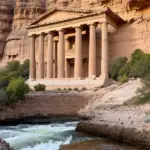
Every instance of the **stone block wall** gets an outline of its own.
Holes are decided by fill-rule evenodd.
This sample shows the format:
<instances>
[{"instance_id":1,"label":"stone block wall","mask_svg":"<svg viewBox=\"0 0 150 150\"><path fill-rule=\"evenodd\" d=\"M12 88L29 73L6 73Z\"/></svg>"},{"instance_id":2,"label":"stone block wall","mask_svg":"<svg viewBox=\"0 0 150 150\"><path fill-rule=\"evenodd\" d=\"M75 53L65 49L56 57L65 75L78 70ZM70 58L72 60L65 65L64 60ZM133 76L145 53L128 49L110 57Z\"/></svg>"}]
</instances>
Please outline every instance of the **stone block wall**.
<instances>
[{"instance_id":1,"label":"stone block wall","mask_svg":"<svg viewBox=\"0 0 150 150\"><path fill-rule=\"evenodd\" d=\"M7 121L5 120L11 121L12 120L30 117L34 117L38 116L42 117L46 117L50 119L54 117L77 117L77 112L81 109L85 107L88 103L91 97L92 97L92 93L90 94L81 93L75 92L64 93L58 92L38 92L34 93L31 93L27 95L25 100L23 101L21 101L11 107L1 108L2 106L0 107L0 111L1 115L0 118L0 122Z\"/></svg>"}]
</instances>

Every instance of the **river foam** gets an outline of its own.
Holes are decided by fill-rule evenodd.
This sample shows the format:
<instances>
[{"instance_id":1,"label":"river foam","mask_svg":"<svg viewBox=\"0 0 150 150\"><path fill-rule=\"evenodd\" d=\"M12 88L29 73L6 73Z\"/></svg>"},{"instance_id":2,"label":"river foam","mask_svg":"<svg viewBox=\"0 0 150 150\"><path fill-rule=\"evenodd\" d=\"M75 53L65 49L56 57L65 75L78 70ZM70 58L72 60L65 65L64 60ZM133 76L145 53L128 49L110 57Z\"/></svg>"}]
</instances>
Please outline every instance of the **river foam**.
<instances>
[{"instance_id":1,"label":"river foam","mask_svg":"<svg viewBox=\"0 0 150 150\"><path fill-rule=\"evenodd\" d=\"M7 142L16 150L57 150L64 144L68 144L72 142L74 139L74 141L78 138L75 138L75 129L77 122L69 122L67 123L62 124L58 124L38 125L20 125L16 126L0 127L0 138L4 139Z\"/></svg>"}]
</instances>

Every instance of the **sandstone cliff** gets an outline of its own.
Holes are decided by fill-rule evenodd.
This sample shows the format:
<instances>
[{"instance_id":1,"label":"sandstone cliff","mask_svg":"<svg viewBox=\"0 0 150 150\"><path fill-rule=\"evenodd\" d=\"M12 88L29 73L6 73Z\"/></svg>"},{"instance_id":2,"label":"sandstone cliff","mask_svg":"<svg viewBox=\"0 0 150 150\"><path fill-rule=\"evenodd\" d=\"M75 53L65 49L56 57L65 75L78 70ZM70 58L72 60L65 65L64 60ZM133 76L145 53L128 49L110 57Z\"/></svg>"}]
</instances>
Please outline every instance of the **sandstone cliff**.
<instances>
[{"instance_id":1,"label":"sandstone cliff","mask_svg":"<svg viewBox=\"0 0 150 150\"><path fill-rule=\"evenodd\" d=\"M9 35L11 28L10 23L11 25L12 19L13 16L12 15L13 10L12 9L12 5L11 0L1 0L0 3L0 55L4 54L3 53L4 48L7 37Z\"/></svg>"},{"instance_id":2,"label":"sandstone cliff","mask_svg":"<svg viewBox=\"0 0 150 150\"><path fill-rule=\"evenodd\" d=\"M137 48L141 48L146 52L150 52L150 46L149 42L150 38L149 34L150 30L150 19L149 15L150 9L150 2L146 0L36 0L34 1L30 0L27 2L19 0L6 0L8 1L1 0L0 3L1 3L0 7L2 18L1 16L0 22L1 26L0 27L0 62L2 63L13 60L19 60L21 61L29 57L29 44L26 27L30 21L37 17L41 14L48 9L52 7L59 7L80 8L85 9L100 10L105 7L108 7L126 21L126 24L122 27L115 33L109 35L109 47L110 51L109 54L110 60L116 57L126 55L124 56L130 57L131 53ZM12 11L8 10L10 7Z\"/></svg>"}]
</instances>

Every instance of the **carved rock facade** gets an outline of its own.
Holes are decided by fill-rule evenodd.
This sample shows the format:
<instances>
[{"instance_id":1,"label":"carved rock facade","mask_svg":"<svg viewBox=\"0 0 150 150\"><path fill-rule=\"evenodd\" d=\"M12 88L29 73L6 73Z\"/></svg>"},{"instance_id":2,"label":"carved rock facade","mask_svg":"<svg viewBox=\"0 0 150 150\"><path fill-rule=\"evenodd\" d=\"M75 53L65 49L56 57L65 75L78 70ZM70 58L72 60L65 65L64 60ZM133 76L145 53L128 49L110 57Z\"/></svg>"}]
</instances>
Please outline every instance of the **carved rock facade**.
<instances>
[{"instance_id":1,"label":"carved rock facade","mask_svg":"<svg viewBox=\"0 0 150 150\"><path fill-rule=\"evenodd\" d=\"M54 7L66 7L71 9L78 8L95 10L99 11L108 6L113 12L117 13L120 17L126 21L126 24L122 27L115 33L109 36L109 48L111 51L109 55L110 60L116 57L120 56L124 56L130 57L131 53L137 48L141 48L146 52L150 52L150 43L149 45L150 38L149 34L150 30L150 18L148 14L150 13L150 2L147 0L33 0L28 0L28 2L24 2L20 0L0 0L0 5L1 15L0 20L0 60L1 64L13 60L19 60L21 61L29 57L29 43L27 35L27 31L26 28L30 21L36 18L45 11ZM11 11L8 11L8 8L11 8Z\"/></svg>"},{"instance_id":2,"label":"carved rock facade","mask_svg":"<svg viewBox=\"0 0 150 150\"><path fill-rule=\"evenodd\" d=\"M17 1L13 1L14 4L13 15L14 13L13 18L12 27L9 22L9 29L11 26L11 30L12 30L8 37L7 36L6 43L7 43L4 49L3 58L1 59L5 62L13 60L23 60L27 58L29 58L29 43L27 35L27 31L26 28L30 21L34 19L38 16L42 14L45 10L45 3L42 2L44 1L38 0L28 0L28 2L20 0L15 0ZM7 16L6 18L8 18Z\"/></svg>"}]
</instances>

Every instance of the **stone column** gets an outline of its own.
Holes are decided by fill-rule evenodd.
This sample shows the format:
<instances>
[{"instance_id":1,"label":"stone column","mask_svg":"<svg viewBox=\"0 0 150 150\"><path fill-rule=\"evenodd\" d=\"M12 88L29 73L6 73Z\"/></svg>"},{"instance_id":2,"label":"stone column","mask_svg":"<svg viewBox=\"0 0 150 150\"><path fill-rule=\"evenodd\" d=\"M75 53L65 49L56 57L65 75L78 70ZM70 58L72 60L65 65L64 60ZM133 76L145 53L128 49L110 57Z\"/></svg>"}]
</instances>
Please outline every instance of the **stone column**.
<instances>
[{"instance_id":1,"label":"stone column","mask_svg":"<svg viewBox=\"0 0 150 150\"><path fill-rule=\"evenodd\" d=\"M81 78L82 76L82 69L83 71L82 64L83 66L82 61L82 31L81 27L76 27L75 31L76 29L75 42L75 66L74 77L77 78Z\"/></svg>"},{"instance_id":2,"label":"stone column","mask_svg":"<svg viewBox=\"0 0 150 150\"><path fill-rule=\"evenodd\" d=\"M95 24L91 24L89 28L90 28L90 30L89 33L90 31L89 38L89 77L96 77L96 25Z\"/></svg>"},{"instance_id":3,"label":"stone column","mask_svg":"<svg viewBox=\"0 0 150 150\"><path fill-rule=\"evenodd\" d=\"M70 47L69 37L65 37L65 48L67 51L71 48Z\"/></svg>"},{"instance_id":4,"label":"stone column","mask_svg":"<svg viewBox=\"0 0 150 150\"><path fill-rule=\"evenodd\" d=\"M57 46L58 42L57 41L54 41L53 45L54 44L53 57L53 62L54 60L53 67L53 78L57 78Z\"/></svg>"},{"instance_id":5,"label":"stone column","mask_svg":"<svg viewBox=\"0 0 150 150\"><path fill-rule=\"evenodd\" d=\"M64 78L65 76L65 45L64 32L65 31L61 30L59 32L59 40L58 55L58 78Z\"/></svg>"},{"instance_id":6,"label":"stone column","mask_svg":"<svg viewBox=\"0 0 150 150\"><path fill-rule=\"evenodd\" d=\"M38 73L39 79L43 79L44 77L44 33L41 33L39 37L39 64Z\"/></svg>"},{"instance_id":7,"label":"stone column","mask_svg":"<svg viewBox=\"0 0 150 150\"><path fill-rule=\"evenodd\" d=\"M48 34L48 44L47 59L47 78L53 78L53 34L54 33L50 32Z\"/></svg>"},{"instance_id":8,"label":"stone column","mask_svg":"<svg viewBox=\"0 0 150 150\"><path fill-rule=\"evenodd\" d=\"M107 22L103 22L102 25L102 53L101 68L101 75L105 77L108 77L108 23Z\"/></svg>"},{"instance_id":9,"label":"stone column","mask_svg":"<svg viewBox=\"0 0 150 150\"><path fill-rule=\"evenodd\" d=\"M67 59L65 61L65 78L69 78L70 77L70 73L69 75L70 71L70 65Z\"/></svg>"},{"instance_id":10,"label":"stone column","mask_svg":"<svg viewBox=\"0 0 150 150\"><path fill-rule=\"evenodd\" d=\"M30 80L35 80L36 78L36 66L35 53L35 35L32 35L30 38Z\"/></svg>"}]
</instances>

